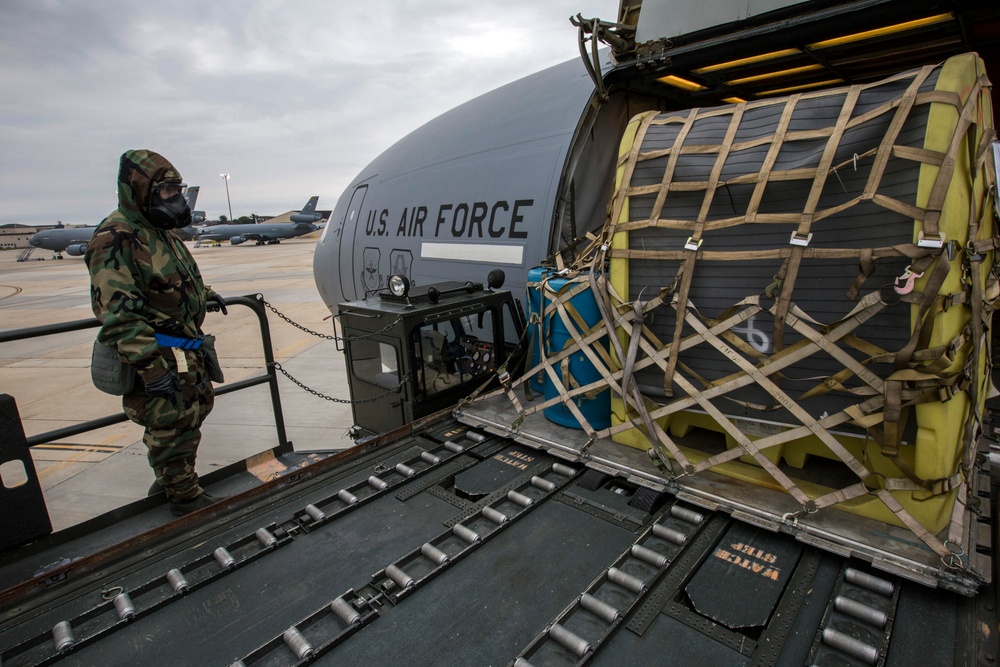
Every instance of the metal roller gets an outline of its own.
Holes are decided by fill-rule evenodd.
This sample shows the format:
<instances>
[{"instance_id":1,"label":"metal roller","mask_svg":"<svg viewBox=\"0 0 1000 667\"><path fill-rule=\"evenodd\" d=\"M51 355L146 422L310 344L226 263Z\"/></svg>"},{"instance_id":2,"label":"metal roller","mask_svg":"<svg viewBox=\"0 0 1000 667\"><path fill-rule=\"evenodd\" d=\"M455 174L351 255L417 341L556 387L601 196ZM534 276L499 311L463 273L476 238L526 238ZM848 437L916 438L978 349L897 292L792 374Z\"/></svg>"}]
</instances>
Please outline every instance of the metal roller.
<instances>
[{"instance_id":1,"label":"metal roller","mask_svg":"<svg viewBox=\"0 0 1000 667\"><path fill-rule=\"evenodd\" d=\"M468 431L465 435L465 437L477 443L483 443L487 438L487 436L481 434L473 431Z\"/></svg>"},{"instance_id":2,"label":"metal roller","mask_svg":"<svg viewBox=\"0 0 1000 667\"><path fill-rule=\"evenodd\" d=\"M534 500L514 490L508 491L507 498L512 502L526 508L530 506L534 503Z\"/></svg>"},{"instance_id":3,"label":"metal roller","mask_svg":"<svg viewBox=\"0 0 1000 667\"><path fill-rule=\"evenodd\" d=\"M582 638L555 622L548 630L549 637L579 657L582 657L593 651L591 644Z\"/></svg>"},{"instance_id":4,"label":"metal roller","mask_svg":"<svg viewBox=\"0 0 1000 667\"><path fill-rule=\"evenodd\" d=\"M171 587L176 593L183 594L187 592L190 587L188 582L179 569L174 568L167 572L166 578Z\"/></svg>"},{"instance_id":5,"label":"metal roller","mask_svg":"<svg viewBox=\"0 0 1000 667\"><path fill-rule=\"evenodd\" d=\"M508 523L509 519L506 515L492 507L486 505L482 510L482 516L495 524L500 525Z\"/></svg>"},{"instance_id":6,"label":"metal roller","mask_svg":"<svg viewBox=\"0 0 1000 667\"><path fill-rule=\"evenodd\" d=\"M344 503L349 506L357 505L360 501L357 497L345 489L341 489L337 494L339 499Z\"/></svg>"},{"instance_id":7,"label":"metal roller","mask_svg":"<svg viewBox=\"0 0 1000 667\"><path fill-rule=\"evenodd\" d=\"M608 580L636 594L641 594L646 591L647 586L643 581L632 575L626 573L614 567L608 569L607 576Z\"/></svg>"},{"instance_id":8,"label":"metal roller","mask_svg":"<svg viewBox=\"0 0 1000 667\"><path fill-rule=\"evenodd\" d=\"M267 549L272 548L277 545L278 540L272 533L265 528L258 528L255 534L256 538L263 548Z\"/></svg>"},{"instance_id":9,"label":"metal roller","mask_svg":"<svg viewBox=\"0 0 1000 667\"><path fill-rule=\"evenodd\" d=\"M479 534L462 524L456 524L452 530L453 534L469 544L474 544L480 542L482 538Z\"/></svg>"},{"instance_id":10,"label":"metal roller","mask_svg":"<svg viewBox=\"0 0 1000 667\"><path fill-rule=\"evenodd\" d=\"M236 563L235 559L225 547L219 547L212 553L216 560L223 569L231 569L235 568Z\"/></svg>"},{"instance_id":11,"label":"metal roller","mask_svg":"<svg viewBox=\"0 0 1000 667\"><path fill-rule=\"evenodd\" d=\"M892 595L894 590L894 585L888 581L852 568L845 569L845 579L852 584L859 586L888 597Z\"/></svg>"},{"instance_id":12,"label":"metal roller","mask_svg":"<svg viewBox=\"0 0 1000 667\"><path fill-rule=\"evenodd\" d=\"M395 467L396 472L405 477L412 477L417 473L414 469L409 467L402 463L397 463Z\"/></svg>"},{"instance_id":13,"label":"metal roller","mask_svg":"<svg viewBox=\"0 0 1000 667\"><path fill-rule=\"evenodd\" d=\"M622 618L620 611L609 604L598 599L588 593L584 593L580 599L580 606L587 611L597 616L609 624L616 622Z\"/></svg>"},{"instance_id":14,"label":"metal roller","mask_svg":"<svg viewBox=\"0 0 1000 667\"><path fill-rule=\"evenodd\" d=\"M535 667L530 662L523 658L518 657L514 663L514 667Z\"/></svg>"},{"instance_id":15,"label":"metal roller","mask_svg":"<svg viewBox=\"0 0 1000 667\"><path fill-rule=\"evenodd\" d=\"M359 624L362 620L361 615L342 597L337 597L331 604L331 610L345 623L349 626L353 626Z\"/></svg>"},{"instance_id":16,"label":"metal roller","mask_svg":"<svg viewBox=\"0 0 1000 667\"><path fill-rule=\"evenodd\" d=\"M304 509L305 513L315 522L321 521L326 518L326 514L321 510L312 504L307 504Z\"/></svg>"},{"instance_id":17,"label":"metal roller","mask_svg":"<svg viewBox=\"0 0 1000 667\"><path fill-rule=\"evenodd\" d=\"M833 602L836 610L862 621L880 628L884 628L888 620L888 616L886 613L857 601L838 595Z\"/></svg>"},{"instance_id":18,"label":"metal roller","mask_svg":"<svg viewBox=\"0 0 1000 667\"><path fill-rule=\"evenodd\" d=\"M298 630L296 627L292 626L283 633L283 638L285 642L297 657L300 660L311 658L314 656L315 652L312 646Z\"/></svg>"},{"instance_id":19,"label":"metal roller","mask_svg":"<svg viewBox=\"0 0 1000 667\"><path fill-rule=\"evenodd\" d=\"M385 570L385 574L395 583L401 588L406 589L412 588L415 584L414 579L408 575L402 570L394 564L390 564Z\"/></svg>"},{"instance_id":20,"label":"metal roller","mask_svg":"<svg viewBox=\"0 0 1000 667\"><path fill-rule=\"evenodd\" d=\"M244 661L242 660L238 660L232 663L231 663L230 667L247 667Z\"/></svg>"},{"instance_id":21,"label":"metal roller","mask_svg":"<svg viewBox=\"0 0 1000 667\"><path fill-rule=\"evenodd\" d=\"M136 607L128 594L124 592L117 595L113 600L114 607L118 615L121 620L127 621L135 617L137 613Z\"/></svg>"},{"instance_id":22,"label":"metal roller","mask_svg":"<svg viewBox=\"0 0 1000 667\"><path fill-rule=\"evenodd\" d=\"M464 447L449 440L444 443L444 447L448 450L455 453L459 453L464 451Z\"/></svg>"},{"instance_id":23,"label":"metal roller","mask_svg":"<svg viewBox=\"0 0 1000 667\"><path fill-rule=\"evenodd\" d=\"M73 632L72 627L69 621L61 621L52 628L52 636L55 649L58 653L63 653L69 650L75 646L77 642Z\"/></svg>"},{"instance_id":24,"label":"metal roller","mask_svg":"<svg viewBox=\"0 0 1000 667\"><path fill-rule=\"evenodd\" d=\"M440 458L431 453L427 451L423 451L420 456L422 460L432 465L436 465L440 462Z\"/></svg>"},{"instance_id":25,"label":"metal roller","mask_svg":"<svg viewBox=\"0 0 1000 667\"><path fill-rule=\"evenodd\" d=\"M879 659L879 652L877 648L864 643L852 637L831 628L825 628L822 633L822 642L855 658L866 662L873 665L877 663Z\"/></svg>"},{"instance_id":26,"label":"metal roller","mask_svg":"<svg viewBox=\"0 0 1000 667\"><path fill-rule=\"evenodd\" d=\"M560 463L553 463L551 470L557 474L564 477L573 477L577 471L571 467Z\"/></svg>"},{"instance_id":27,"label":"metal roller","mask_svg":"<svg viewBox=\"0 0 1000 667\"><path fill-rule=\"evenodd\" d=\"M701 524L704 520L704 515L698 512L674 504L670 509L670 514L675 517L692 524Z\"/></svg>"},{"instance_id":28,"label":"metal roller","mask_svg":"<svg viewBox=\"0 0 1000 667\"><path fill-rule=\"evenodd\" d=\"M370 486L379 491L383 491L390 487L388 483L376 476L373 475L368 478L367 482Z\"/></svg>"},{"instance_id":29,"label":"metal roller","mask_svg":"<svg viewBox=\"0 0 1000 667\"><path fill-rule=\"evenodd\" d=\"M669 560L664 556L646 547L636 544L631 547L631 554L638 559L643 561L655 567L660 568L665 567Z\"/></svg>"},{"instance_id":30,"label":"metal roller","mask_svg":"<svg viewBox=\"0 0 1000 667\"><path fill-rule=\"evenodd\" d=\"M557 488L556 484L550 481L543 478L534 475L531 479L531 484L537 488L547 492L551 492Z\"/></svg>"},{"instance_id":31,"label":"metal roller","mask_svg":"<svg viewBox=\"0 0 1000 667\"><path fill-rule=\"evenodd\" d=\"M439 566L449 562L450 558L447 554L429 543L424 543L421 548L421 554Z\"/></svg>"},{"instance_id":32,"label":"metal roller","mask_svg":"<svg viewBox=\"0 0 1000 667\"><path fill-rule=\"evenodd\" d=\"M683 544L687 540L687 535L674 529L658 524L653 524L652 531L655 536L673 543L679 545Z\"/></svg>"}]
</instances>

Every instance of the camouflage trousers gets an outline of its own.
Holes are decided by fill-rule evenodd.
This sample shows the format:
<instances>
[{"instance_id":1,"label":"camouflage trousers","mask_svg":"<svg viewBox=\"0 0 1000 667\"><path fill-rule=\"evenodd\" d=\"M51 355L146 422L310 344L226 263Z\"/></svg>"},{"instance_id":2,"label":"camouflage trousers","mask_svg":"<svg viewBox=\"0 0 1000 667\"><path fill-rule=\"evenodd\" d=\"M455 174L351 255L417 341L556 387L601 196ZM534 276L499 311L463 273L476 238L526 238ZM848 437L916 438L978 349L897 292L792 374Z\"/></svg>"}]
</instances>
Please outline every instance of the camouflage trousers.
<instances>
[{"instance_id":1,"label":"camouflage trousers","mask_svg":"<svg viewBox=\"0 0 1000 667\"><path fill-rule=\"evenodd\" d=\"M149 462L158 483L172 501L192 500L202 492L195 468L197 450L201 439L201 425L214 406L214 393L205 368L203 359L197 351L181 351L187 366L187 372L179 372L172 348L161 348L164 358L180 380L181 390L169 397L147 396L140 385L139 390L123 396L123 409L130 420L145 427L143 441L147 448Z\"/></svg>"}]
</instances>

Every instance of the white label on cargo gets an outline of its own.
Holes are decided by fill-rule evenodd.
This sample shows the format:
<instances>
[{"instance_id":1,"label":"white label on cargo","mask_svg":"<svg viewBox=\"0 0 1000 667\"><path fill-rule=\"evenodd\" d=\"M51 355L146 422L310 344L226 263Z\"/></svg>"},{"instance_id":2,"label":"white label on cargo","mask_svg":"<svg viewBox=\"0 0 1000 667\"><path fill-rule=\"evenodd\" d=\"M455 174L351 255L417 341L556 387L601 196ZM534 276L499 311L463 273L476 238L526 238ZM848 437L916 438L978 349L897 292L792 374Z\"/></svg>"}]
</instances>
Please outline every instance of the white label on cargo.
<instances>
[{"instance_id":1,"label":"white label on cargo","mask_svg":"<svg viewBox=\"0 0 1000 667\"><path fill-rule=\"evenodd\" d=\"M743 434L761 437L766 437L780 433L785 429L778 424L735 418L731 418L732 422Z\"/></svg>"}]
</instances>

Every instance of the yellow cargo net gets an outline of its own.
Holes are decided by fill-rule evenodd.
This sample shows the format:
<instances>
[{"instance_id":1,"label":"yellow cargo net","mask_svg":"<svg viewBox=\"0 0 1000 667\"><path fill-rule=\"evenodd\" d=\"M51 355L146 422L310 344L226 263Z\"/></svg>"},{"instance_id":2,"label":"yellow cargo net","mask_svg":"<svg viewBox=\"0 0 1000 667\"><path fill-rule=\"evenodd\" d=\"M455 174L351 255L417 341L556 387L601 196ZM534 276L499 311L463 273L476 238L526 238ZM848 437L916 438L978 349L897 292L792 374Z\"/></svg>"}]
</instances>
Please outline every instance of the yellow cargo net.
<instances>
[{"instance_id":1,"label":"yellow cargo net","mask_svg":"<svg viewBox=\"0 0 1000 667\"><path fill-rule=\"evenodd\" d=\"M841 107L832 126L810 130L791 130L795 107L826 92L675 114L643 113L629 125L620 155L617 184L605 228L573 266L556 265L542 280L528 285L546 296L528 326L535 340L544 341L555 319L566 329L568 340L561 350L538 345L538 362L522 377L503 387L521 417L563 404L590 438L639 438L668 479L699 474L739 460L751 460L801 506L788 520L861 499L883 506L895 523L907 527L951 568L963 568L969 496L983 406L989 384L990 324L1000 291L994 259L997 245L992 202L997 182L990 149L994 136L985 74L977 57L965 54L946 63L935 90L921 90L934 66L889 79L906 83L903 95L858 114L854 105L873 83L839 91ZM815 223L865 202L915 220L914 239L880 247L818 247L810 244ZM734 284L732 304L720 316L703 316L690 292L696 269L703 262L747 262L762 260L781 262L773 282L763 294L742 294ZM805 261L856 258L860 272L846 295L857 303L837 321L821 322L793 298L796 279ZM960 426L954 455L931 479L918 475L916 444L905 442L904 429L916 410L960 396ZM768 453L811 437L848 468L856 481L839 489L804 484L786 473ZM776 103L785 105L773 131L752 141L769 147L758 171L723 180L727 158L749 147L736 140L747 110ZM735 446L715 455L695 455L670 434L669 420L689 410L704 412ZM784 225L792 232L788 246L748 250L703 247L704 233L749 224ZM911 336L899 349L887 350L858 336L855 330L900 302L908 304ZM793 421L775 433L752 437L719 407L719 398L761 411L782 409ZM921 187L917 206L879 191L889 158L919 163ZM862 194L831 208L819 208L825 183L860 159L871 164ZM839 372L813 379L812 388L795 396L783 387L782 371L815 354L835 359ZM885 116L892 118L877 147L835 163L841 137L852 128ZM766 184L791 180L813 181L797 213L761 212ZM627 273L620 268L634 259L677 267L665 285L645 285L638 296L629 297ZM777 157L785 144L804 139L827 141L815 165L779 171ZM581 404L607 388L621 403L625 417L595 430ZM927 105L936 133L921 149L896 142L912 110ZM746 208L727 218L708 215L714 198L729 184L753 184ZM681 230L688 240L676 249L629 248L629 232L652 229ZM729 374L709 381L686 362L686 352L707 345L731 365ZM869 292L864 289L879 260L905 258L910 264L894 283ZM754 318L766 312L774 319L773 345L763 352L740 335ZM682 155L715 155L714 166L703 180L680 179L676 168ZM662 217L671 195L703 193L701 209L689 219ZM696 123L708 118L724 121L725 130L717 144L685 143ZM815 418L802 404L829 393L852 399L847 408ZM848 425L866 434L880 457L846 445L833 431ZM641 393L634 374L653 368L664 377L663 395L654 397ZM643 141L651 126L677 124L671 145L643 150ZM582 385L570 370L569 359L583 353L600 378ZM589 322L570 301L584 290L592 291L601 318ZM632 183L637 166L656 159L664 165L659 183ZM646 322L665 308L675 315L671 338L659 338ZM544 400L522 401L517 392L541 375L552 385ZM765 392L773 405L748 405L731 394L749 385ZM919 504L929 499L947 500L944 522L920 515ZM636 196L655 197L648 217L629 219L629 201ZM951 310L950 326L941 326L943 315ZM786 346L786 330L798 338ZM935 118L946 109L947 123Z\"/></svg>"}]
</instances>

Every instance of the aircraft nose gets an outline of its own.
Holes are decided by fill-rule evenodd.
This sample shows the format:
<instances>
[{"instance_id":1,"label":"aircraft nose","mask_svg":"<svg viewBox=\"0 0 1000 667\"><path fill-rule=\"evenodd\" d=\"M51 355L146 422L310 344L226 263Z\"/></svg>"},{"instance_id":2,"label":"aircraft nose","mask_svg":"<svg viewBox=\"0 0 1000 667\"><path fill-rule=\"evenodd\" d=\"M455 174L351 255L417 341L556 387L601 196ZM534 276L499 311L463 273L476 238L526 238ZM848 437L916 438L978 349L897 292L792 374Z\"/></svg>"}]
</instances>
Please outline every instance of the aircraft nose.
<instances>
[{"instance_id":1,"label":"aircraft nose","mask_svg":"<svg viewBox=\"0 0 1000 667\"><path fill-rule=\"evenodd\" d=\"M28 239L28 244L33 247L39 247L41 242L41 240L35 236L33 236Z\"/></svg>"}]
</instances>

